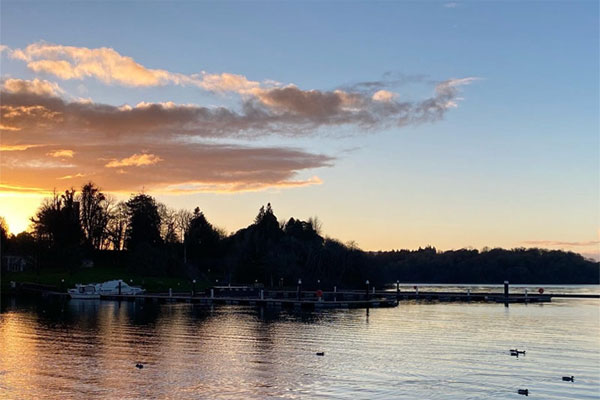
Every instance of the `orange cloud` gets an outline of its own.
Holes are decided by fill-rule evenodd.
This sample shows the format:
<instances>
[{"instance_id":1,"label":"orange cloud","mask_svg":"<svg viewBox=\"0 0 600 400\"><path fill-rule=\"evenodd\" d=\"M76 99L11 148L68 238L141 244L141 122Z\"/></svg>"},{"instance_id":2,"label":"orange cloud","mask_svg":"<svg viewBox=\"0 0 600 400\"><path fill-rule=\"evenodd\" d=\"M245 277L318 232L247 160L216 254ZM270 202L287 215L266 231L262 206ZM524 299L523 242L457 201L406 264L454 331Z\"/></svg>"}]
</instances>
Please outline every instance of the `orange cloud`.
<instances>
[{"instance_id":1,"label":"orange cloud","mask_svg":"<svg viewBox=\"0 0 600 400\"><path fill-rule=\"evenodd\" d=\"M64 158L72 158L74 154L74 150L63 149L59 149L61 150L57 150L47 153L49 156L57 158L63 157Z\"/></svg>"},{"instance_id":2,"label":"orange cloud","mask_svg":"<svg viewBox=\"0 0 600 400\"><path fill-rule=\"evenodd\" d=\"M28 93L38 95L44 95L57 96L65 92L55 83L44 80L36 79L32 80L12 79L7 79L2 81L2 90L3 90L9 93Z\"/></svg>"},{"instance_id":3,"label":"orange cloud","mask_svg":"<svg viewBox=\"0 0 600 400\"><path fill-rule=\"evenodd\" d=\"M132 156L118 160L113 160L106 164L105 167L112 168L118 167L135 166L141 166L152 165L164 160L159 157L155 155L151 154L147 154L133 154Z\"/></svg>"},{"instance_id":4,"label":"orange cloud","mask_svg":"<svg viewBox=\"0 0 600 400\"><path fill-rule=\"evenodd\" d=\"M17 145L0 145L0 151L24 151L31 148L44 146L46 145L34 144L21 144Z\"/></svg>"}]
</instances>

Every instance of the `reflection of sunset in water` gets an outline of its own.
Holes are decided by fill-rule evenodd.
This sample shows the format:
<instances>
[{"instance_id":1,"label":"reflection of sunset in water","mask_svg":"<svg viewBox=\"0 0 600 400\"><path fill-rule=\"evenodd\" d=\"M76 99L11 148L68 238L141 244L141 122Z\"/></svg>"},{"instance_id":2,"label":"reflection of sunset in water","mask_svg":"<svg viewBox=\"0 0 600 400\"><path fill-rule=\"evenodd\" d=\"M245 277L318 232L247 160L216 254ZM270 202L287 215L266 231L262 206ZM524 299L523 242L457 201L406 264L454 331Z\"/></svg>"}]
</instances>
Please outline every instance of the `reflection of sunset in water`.
<instances>
[{"instance_id":1,"label":"reflection of sunset in water","mask_svg":"<svg viewBox=\"0 0 600 400\"><path fill-rule=\"evenodd\" d=\"M415 398L512 398L517 388L526 387L541 398L593 398L600 386L600 324L597 300L570 300L541 305L511 305L509 309L497 304L423 303L406 302L393 309L340 310L311 313L298 313L229 306L212 309L184 304L163 305L72 300L66 303L28 303L4 301L0 322L0 397L10 399L74 399L255 398ZM509 356L508 348L527 349L527 356L517 358ZM575 375L577 384L562 384L562 375ZM145 364L143 369L134 368L137 361ZM316 357L315 352L325 351L325 357Z\"/></svg>"}]
</instances>

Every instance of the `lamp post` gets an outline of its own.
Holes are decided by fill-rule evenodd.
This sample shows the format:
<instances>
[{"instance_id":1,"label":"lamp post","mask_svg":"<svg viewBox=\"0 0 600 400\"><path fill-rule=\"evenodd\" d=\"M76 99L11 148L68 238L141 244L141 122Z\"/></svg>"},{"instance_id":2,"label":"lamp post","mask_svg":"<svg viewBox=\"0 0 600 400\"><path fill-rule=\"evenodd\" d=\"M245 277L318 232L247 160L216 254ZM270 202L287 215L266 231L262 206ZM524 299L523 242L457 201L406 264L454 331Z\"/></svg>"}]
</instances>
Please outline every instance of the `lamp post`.
<instances>
[{"instance_id":1,"label":"lamp post","mask_svg":"<svg viewBox=\"0 0 600 400\"><path fill-rule=\"evenodd\" d=\"M369 290L370 283L368 279L367 279L365 283L366 287L366 300L368 301L370 299Z\"/></svg>"},{"instance_id":2,"label":"lamp post","mask_svg":"<svg viewBox=\"0 0 600 400\"><path fill-rule=\"evenodd\" d=\"M297 298L300 299L302 294L302 281L299 277L298 281L297 294Z\"/></svg>"}]
</instances>

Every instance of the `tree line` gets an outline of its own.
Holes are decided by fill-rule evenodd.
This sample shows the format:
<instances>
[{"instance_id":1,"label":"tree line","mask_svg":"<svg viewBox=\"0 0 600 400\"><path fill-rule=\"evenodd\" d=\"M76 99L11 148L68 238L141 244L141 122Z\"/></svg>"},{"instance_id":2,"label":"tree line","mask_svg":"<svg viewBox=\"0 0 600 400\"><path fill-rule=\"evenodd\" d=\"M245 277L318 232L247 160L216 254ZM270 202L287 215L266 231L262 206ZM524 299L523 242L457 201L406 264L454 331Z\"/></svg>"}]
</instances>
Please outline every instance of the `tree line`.
<instances>
[{"instance_id":1,"label":"tree line","mask_svg":"<svg viewBox=\"0 0 600 400\"><path fill-rule=\"evenodd\" d=\"M498 283L508 279L514 283L600 283L600 265L575 253L540 249L494 249L481 251L464 249L441 252L432 247L422 249L379 252L364 252L353 243L345 243L323 236L318 218L278 220L270 204L260 208L252 224L229 235L209 222L198 206L193 210L174 210L156 201L153 197L143 193L132 195L126 202L117 202L90 181L78 192L72 188L44 200L31 220L31 229L16 235L9 235L5 222L0 216L0 248L4 254L19 255L27 258L36 270L58 268L70 271L80 268L83 260L92 260L97 265L119 266L146 276L178 276L219 280L223 283L260 283L272 287L293 285L300 277L306 287L321 286L358 287L367 279L376 284L393 282L480 283Z\"/></svg>"}]
</instances>

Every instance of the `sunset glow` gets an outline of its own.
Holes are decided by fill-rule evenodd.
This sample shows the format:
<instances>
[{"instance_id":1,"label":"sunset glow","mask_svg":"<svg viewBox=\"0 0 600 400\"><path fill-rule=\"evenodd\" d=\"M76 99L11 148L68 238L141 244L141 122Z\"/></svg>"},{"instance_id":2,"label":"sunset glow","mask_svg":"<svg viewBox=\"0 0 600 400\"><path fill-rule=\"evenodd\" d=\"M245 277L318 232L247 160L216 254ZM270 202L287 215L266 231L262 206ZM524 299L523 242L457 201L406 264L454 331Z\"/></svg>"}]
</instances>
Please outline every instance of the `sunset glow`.
<instances>
[{"instance_id":1,"label":"sunset glow","mask_svg":"<svg viewBox=\"0 0 600 400\"><path fill-rule=\"evenodd\" d=\"M600 256L598 81L598 4L582 2L566 9L563 3L524 4L476 3L392 3L362 4L316 4L311 14L295 3L238 3L231 5L200 3L151 3L144 11L115 3L36 3L35 12L19 2L3 2L1 22L0 212L14 234L24 230L44 197L91 181L120 201L139 191L150 193L170 207L190 209L200 206L210 221L230 233L250 223L261 205L271 201L278 218L319 216L326 234L346 242L354 241L365 250L408 248L430 245L443 249L470 247L542 247L572 250L593 258ZM158 36L151 24L129 24L150 15L169 15ZM568 30L556 29L558 17L578 22ZM510 14L511 26L504 25L493 17Z\"/></svg>"}]
</instances>

